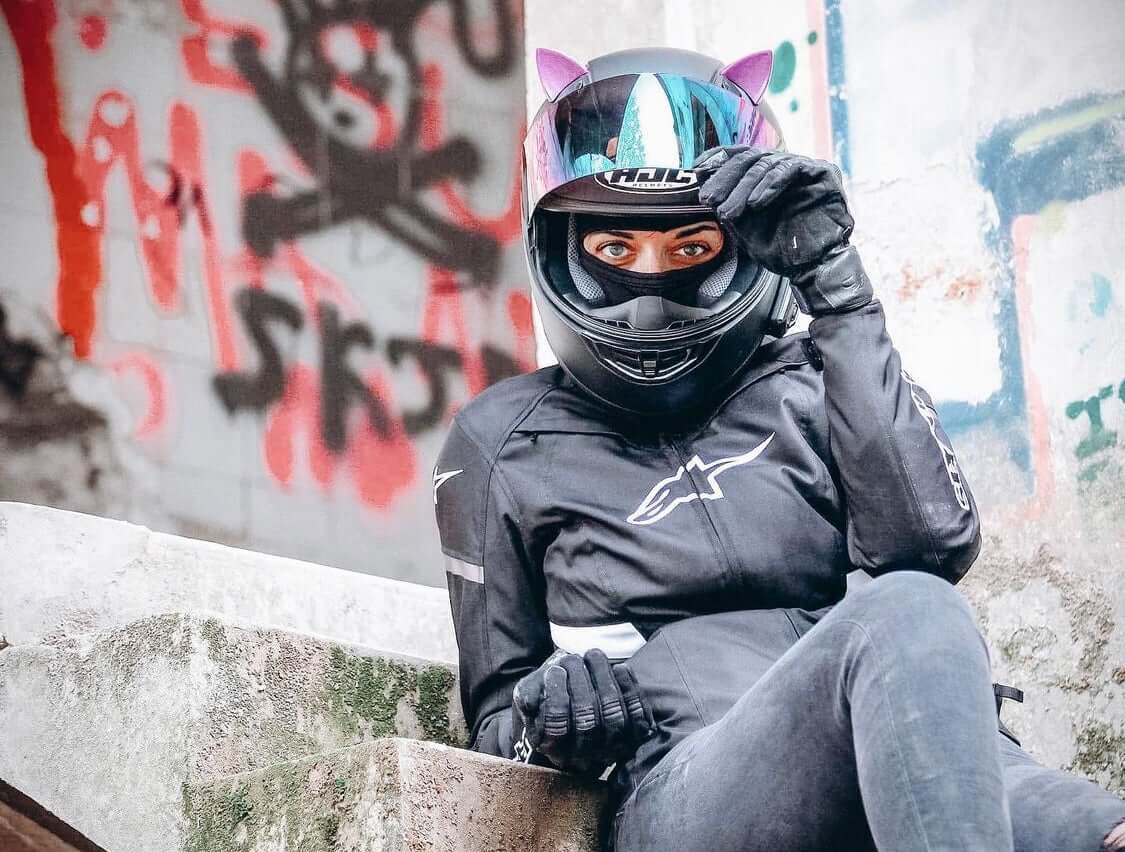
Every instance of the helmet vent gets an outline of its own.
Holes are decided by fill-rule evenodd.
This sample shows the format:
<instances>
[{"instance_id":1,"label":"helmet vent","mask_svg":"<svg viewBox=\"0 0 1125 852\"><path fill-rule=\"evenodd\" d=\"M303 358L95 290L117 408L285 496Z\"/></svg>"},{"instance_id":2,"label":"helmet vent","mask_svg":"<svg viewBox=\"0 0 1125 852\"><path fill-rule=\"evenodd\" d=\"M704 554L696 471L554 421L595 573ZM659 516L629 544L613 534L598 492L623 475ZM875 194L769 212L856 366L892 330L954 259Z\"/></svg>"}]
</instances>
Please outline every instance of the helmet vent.
<instances>
[{"instance_id":1,"label":"helmet vent","mask_svg":"<svg viewBox=\"0 0 1125 852\"><path fill-rule=\"evenodd\" d=\"M617 370L632 379L640 381L663 381L690 367L698 358L696 347L662 351L650 350L630 351L602 345L600 349L605 361Z\"/></svg>"}]
</instances>

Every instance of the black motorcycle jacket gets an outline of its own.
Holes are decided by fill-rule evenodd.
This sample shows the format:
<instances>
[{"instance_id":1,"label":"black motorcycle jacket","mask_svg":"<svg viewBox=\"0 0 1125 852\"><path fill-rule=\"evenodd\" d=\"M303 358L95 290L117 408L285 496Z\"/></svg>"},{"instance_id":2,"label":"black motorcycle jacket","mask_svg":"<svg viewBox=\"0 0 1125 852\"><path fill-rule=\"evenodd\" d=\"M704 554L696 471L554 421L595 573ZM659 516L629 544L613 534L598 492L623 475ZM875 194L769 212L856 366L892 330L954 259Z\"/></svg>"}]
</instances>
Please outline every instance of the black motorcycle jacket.
<instances>
[{"instance_id":1,"label":"black motorcycle jacket","mask_svg":"<svg viewBox=\"0 0 1125 852\"><path fill-rule=\"evenodd\" d=\"M457 415L434 473L434 496L460 658L460 691L474 750L513 757L509 710L514 685L558 648L577 654L598 646L612 658L627 659L653 711L658 731L616 775L623 787L630 788L682 737L720 717L802 633L845 594L847 572L860 568L873 575L901 569L924 570L955 583L966 573L981 547L977 508L928 394L903 370L877 301L858 309L813 319L808 332L764 344L709 414L690 427L665 430L656 419L632 420L588 399L557 366L509 379L482 392Z\"/></svg>"}]
</instances>

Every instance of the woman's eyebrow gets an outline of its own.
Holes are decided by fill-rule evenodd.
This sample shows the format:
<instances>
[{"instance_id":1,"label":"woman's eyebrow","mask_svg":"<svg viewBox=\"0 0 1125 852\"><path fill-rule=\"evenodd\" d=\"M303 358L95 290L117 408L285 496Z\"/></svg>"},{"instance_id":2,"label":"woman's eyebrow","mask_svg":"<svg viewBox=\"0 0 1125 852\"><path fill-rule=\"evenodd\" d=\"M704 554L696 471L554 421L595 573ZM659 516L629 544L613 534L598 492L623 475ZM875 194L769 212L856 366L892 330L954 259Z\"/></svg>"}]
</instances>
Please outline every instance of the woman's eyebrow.
<instances>
[{"instance_id":1,"label":"woman's eyebrow","mask_svg":"<svg viewBox=\"0 0 1125 852\"><path fill-rule=\"evenodd\" d=\"M698 225L690 226L672 233L675 238L681 238L693 235L703 231L717 229L717 226L712 223L704 223Z\"/></svg>"},{"instance_id":2,"label":"woman's eyebrow","mask_svg":"<svg viewBox=\"0 0 1125 852\"><path fill-rule=\"evenodd\" d=\"M597 233L609 234L608 235L630 239L635 236L635 232L619 230L602 230Z\"/></svg>"}]
</instances>

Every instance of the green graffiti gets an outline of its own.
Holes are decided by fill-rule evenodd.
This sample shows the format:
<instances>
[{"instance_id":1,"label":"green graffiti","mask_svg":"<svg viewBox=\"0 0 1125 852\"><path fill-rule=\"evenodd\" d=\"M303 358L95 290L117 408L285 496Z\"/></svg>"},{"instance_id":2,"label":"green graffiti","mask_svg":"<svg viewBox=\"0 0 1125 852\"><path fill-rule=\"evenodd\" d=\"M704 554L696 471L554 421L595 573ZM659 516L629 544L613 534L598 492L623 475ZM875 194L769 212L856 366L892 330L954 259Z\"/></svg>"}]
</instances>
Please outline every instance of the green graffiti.
<instances>
[{"instance_id":1,"label":"green graffiti","mask_svg":"<svg viewBox=\"0 0 1125 852\"><path fill-rule=\"evenodd\" d=\"M791 83L795 74L797 57L795 47L790 41L785 40L775 49L773 59L773 69L768 88L771 94L777 94L785 90Z\"/></svg>"},{"instance_id":2,"label":"green graffiti","mask_svg":"<svg viewBox=\"0 0 1125 852\"><path fill-rule=\"evenodd\" d=\"M818 34L815 30L809 32L807 36L807 42L809 46L815 45L818 39Z\"/></svg>"},{"instance_id":3,"label":"green graffiti","mask_svg":"<svg viewBox=\"0 0 1125 852\"><path fill-rule=\"evenodd\" d=\"M1089 433L1079 441L1075 449L1077 459L1085 461L1099 453L1117 445L1118 432L1106 428L1102 416L1102 402L1110 398L1115 392L1112 384L1100 388L1096 394L1086 399L1072 401L1065 407L1065 414L1070 419L1078 419L1085 413L1089 428ZM1109 465L1109 460L1104 458L1094 459L1079 472L1078 479L1083 482L1093 482ZM1125 379L1117 386L1116 396L1125 403Z\"/></svg>"},{"instance_id":4,"label":"green graffiti","mask_svg":"<svg viewBox=\"0 0 1125 852\"><path fill-rule=\"evenodd\" d=\"M1117 432L1105 429L1101 412L1101 402L1113 394L1113 385L1107 385L1099 390L1095 395L1083 400L1076 400L1067 405L1065 411L1067 418L1077 419L1085 412L1091 432L1079 442L1075 450L1076 456L1083 460L1102 450L1115 446L1117 442Z\"/></svg>"}]
</instances>

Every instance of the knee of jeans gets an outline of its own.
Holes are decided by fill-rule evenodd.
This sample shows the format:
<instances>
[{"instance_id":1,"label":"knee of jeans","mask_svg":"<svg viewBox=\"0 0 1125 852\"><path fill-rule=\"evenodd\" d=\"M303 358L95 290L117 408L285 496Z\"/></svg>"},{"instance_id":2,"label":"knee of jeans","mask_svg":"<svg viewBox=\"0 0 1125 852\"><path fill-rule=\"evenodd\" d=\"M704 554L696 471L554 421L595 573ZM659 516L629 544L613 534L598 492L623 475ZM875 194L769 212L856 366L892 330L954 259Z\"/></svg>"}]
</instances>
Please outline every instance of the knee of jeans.
<instances>
[{"instance_id":1,"label":"knee of jeans","mask_svg":"<svg viewBox=\"0 0 1125 852\"><path fill-rule=\"evenodd\" d=\"M886 630L907 632L912 639L917 639L928 624L934 625L936 634L946 643L961 638L966 641L983 645L968 603L952 584L937 576L921 571L901 570L879 576L858 591L856 601L858 613L852 616L862 623L867 617L883 619Z\"/></svg>"}]
</instances>

